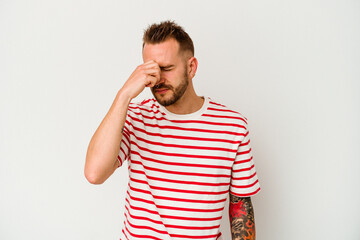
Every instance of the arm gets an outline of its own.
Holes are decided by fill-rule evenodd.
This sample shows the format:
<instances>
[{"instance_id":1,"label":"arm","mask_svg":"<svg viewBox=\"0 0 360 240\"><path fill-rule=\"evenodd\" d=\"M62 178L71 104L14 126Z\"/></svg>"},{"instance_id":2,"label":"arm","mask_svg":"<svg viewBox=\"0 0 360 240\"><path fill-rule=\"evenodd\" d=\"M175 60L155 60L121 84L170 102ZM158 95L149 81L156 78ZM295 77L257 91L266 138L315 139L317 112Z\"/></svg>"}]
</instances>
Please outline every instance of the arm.
<instances>
[{"instance_id":1,"label":"arm","mask_svg":"<svg viewBox=\"0 0 360 240\"><path fill-rule=\"evenodd\" d=\"M89 144L86 157L85 168L85 176L90 183L95 184L102 184L115 171L119 164L116 157L119 152L123 129L127 113L128 106L131 100L131 99L120 90L117 95L110 109L95 132Z\"/></svg>"},{"instance_id":2,"label":"arm","mask_svg":"<svg viewBox=\"0 0 360 240\"><path fill-rule=\"evenodd\" d=\"M138 66L125 83L123 87L119 90L113 103L110 109L95 132L89 144L87 152L84 173L88 181L93 184L101 184L109 178L119 165L117 158L120 148L123 130L130 101L141 93L145 87L153 87L160 79L160 66L155 62L151 60Z\"/></svg>"},{"instance_id":3,"label":"arm","mask_svg":"<svg viewBox=\"0 0 360 240\"><path fill-rule=\"evenodd\" d=\"M230 193L229 217L230 221L232 240L255 240L255 228L254 213L252 203L250 197L239 197L234 195Z\"/></svg>"}]
</instances>

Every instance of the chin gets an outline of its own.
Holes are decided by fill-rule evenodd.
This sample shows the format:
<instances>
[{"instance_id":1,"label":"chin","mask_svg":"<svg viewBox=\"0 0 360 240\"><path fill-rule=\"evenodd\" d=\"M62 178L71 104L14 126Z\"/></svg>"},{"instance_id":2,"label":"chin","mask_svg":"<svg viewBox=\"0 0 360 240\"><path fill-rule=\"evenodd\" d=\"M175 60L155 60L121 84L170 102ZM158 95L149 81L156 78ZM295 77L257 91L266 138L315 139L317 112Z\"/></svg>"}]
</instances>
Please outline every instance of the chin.
<instances>
[{"instance_id":1,"label":"chin","mask_svg":"<svg viewBox=\"0 0 360 240\"><path fill-rule=\"evenodd\" d=\"M156 98L159 104L166 107L167 106L169 106L173 104L173 102L174 104L173 99L166 99L166 100L162 98L158 99L160 98Z\"/></svg>"},{"instance_id":2,"label":"chin","mask_svg":"<svg viewBox=\"0 0 360 240\"><path fill-rule=\"evenodd\" d=\"M156 99L159 104L162 104L160 105L167 107L165 106L169 106L175 103L176 101L173 96L169 97L163 96L155 96Z\"/></svg>"}]
</instances>

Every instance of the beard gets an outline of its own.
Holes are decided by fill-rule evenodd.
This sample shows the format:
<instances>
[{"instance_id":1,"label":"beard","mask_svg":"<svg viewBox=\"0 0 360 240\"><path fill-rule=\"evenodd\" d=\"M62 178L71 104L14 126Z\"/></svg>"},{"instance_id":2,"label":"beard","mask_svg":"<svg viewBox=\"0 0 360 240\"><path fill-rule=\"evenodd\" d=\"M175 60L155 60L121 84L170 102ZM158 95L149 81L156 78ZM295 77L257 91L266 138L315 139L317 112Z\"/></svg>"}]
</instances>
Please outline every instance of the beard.
<instances>
[{"instance_id":1,"label":"beard","mask_svg":"<svg viewBox=\"0 0 360 240\"><path fill-rule=\"evenodd\" d=\"M187 88L189 83L189 79L187 71L187 67L185 67L185 69L182 80L179 85L175 88L169 85L162 84L155 87L151 88L153 95L159 104L160 104L166 107L175 103L182 97L185 92ZM169 93L169 90L172 91L172 96L167 98L156 95L156 94L155 90L158 88L164 88L169 89L168 91Z\"/></svg>"}]
</instances>

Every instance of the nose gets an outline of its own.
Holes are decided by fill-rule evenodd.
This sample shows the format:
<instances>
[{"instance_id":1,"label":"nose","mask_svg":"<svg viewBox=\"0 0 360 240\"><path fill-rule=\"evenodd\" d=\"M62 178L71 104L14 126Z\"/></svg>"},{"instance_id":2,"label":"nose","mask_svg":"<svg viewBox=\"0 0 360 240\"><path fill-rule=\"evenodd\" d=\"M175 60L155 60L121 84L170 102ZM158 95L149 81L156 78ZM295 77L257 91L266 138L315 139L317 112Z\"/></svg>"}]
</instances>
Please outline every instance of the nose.
<instances>
[{"instance_id":1,"label":"nose","mask_svg":"<svg viewBox=\"0 0 360 240\"><path fill-rule=\"evenodd\" d=\"M163 77L161 76L163 75L160 75L160 79L156 84L156 86L163 84L165 81Z\"/></svg>"}]
</instances>

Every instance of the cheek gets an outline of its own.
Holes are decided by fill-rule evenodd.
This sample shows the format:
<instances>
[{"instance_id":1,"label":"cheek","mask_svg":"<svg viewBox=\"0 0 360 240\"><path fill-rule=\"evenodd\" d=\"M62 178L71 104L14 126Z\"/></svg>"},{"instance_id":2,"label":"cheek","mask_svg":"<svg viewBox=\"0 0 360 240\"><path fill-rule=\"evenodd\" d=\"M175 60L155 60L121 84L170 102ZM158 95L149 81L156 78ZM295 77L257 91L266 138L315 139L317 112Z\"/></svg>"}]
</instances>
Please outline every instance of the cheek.
<instances>
[{"instance_id":1,"label":"cheek","mask_svg":"<svg viewBox=\"0 0 360 240\"><path fill-rule=\"evenodd\" d=\"M171 76L170 72L165 72L164 70L161 74L161 76L165 78L169 78Z\"/></svg>"},{"instance_id":2,"label":"cheek","mask_svg":"<svg viewBox=\"0 0 360 240\"><path fill-rule=\"evenodd\" d=\"M172 77L177 78L178 78L178 79L183 77L185 72L182 70L178 68L178 69L171 71Z\"/></svg>"},{"instance_id":3,"label":"cheek","mask_svg":"<svg viewBox=\"0 0 360 240\"><path fill-rule=\"evenodd\" d=\"M162 71L161 73L161 77L165 79L166 81L171 82L178 81L182 79L184 75L184 72L177 69L174 69L170 71Z\"/></svg>"},{"instance_id":4,"label":"cheek","mask_svg":"<svg viewBox=\"0 0 360 240\"><path fill-rule=\"evenodd\" d=\"M167 81L171 81L176 78L177 74L176 72L172 71L166 71L165 73L165 71L161 73L162 78L165 78Z\"/></svg>"}]
</instances>

